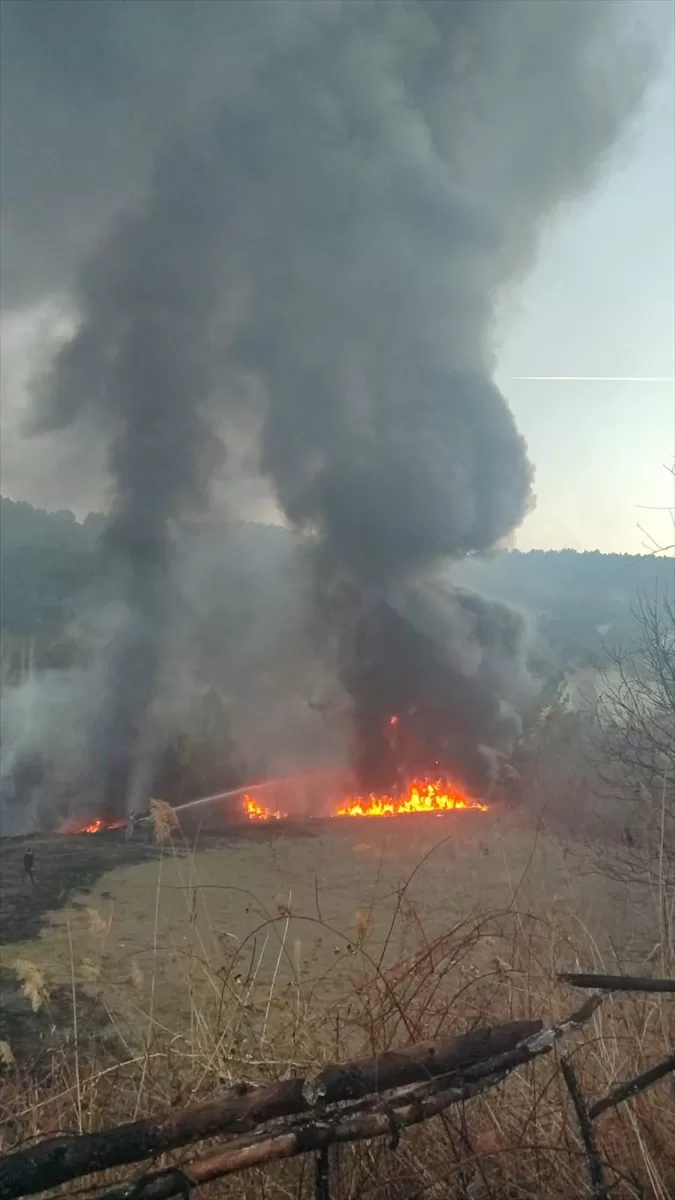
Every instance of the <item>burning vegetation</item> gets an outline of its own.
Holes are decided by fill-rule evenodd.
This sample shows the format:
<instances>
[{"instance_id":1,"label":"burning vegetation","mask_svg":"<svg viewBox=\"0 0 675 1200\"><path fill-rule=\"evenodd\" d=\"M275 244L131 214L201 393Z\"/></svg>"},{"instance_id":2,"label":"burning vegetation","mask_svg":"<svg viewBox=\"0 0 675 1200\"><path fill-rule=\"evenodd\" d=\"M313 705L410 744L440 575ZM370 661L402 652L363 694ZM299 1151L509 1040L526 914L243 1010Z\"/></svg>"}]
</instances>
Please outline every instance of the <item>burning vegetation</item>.
<instances>
[{"instance_id":1,"label":"burning vegetation","mask_svg":"<svg viewBox=\"0 0 675 1200\"><path fill-rule=\"evenodd\" d=\"M61 829L61 833L92 834L126 826L130 837L137 823L151 821L156 828L159 809L169 823L167 830L178 828L179 811L207 804L226 803L220 810L220 818L225 824L240 821L264 822L284 820L292 816L306 818L383 817L416 814L439 814L455 811L488 811L488 805L471 794L442 760L441 753L450 743L421 738L409 716L388 713L379 724L381 738L371 740L371 747L381 752L371 760L379 765L379 786L372 777L357 772L348 780L341 774L329 771L314 773L314 795L307 806L306 787L312 780L312 774L300 773L229 790L189 801L176 807L159 800L150 801L150 815L133 814L126 820L107 820L104 816L68 821ZM424 754L430 750L440 756L431 760L433 766L424 768ZM370 722L371 731L377 728L377 722ZM304 793L304 806L298 799ZM273 797L267 802L262 792L269 796Z\"/></svg>"},{"instance_id":2,"label":"burning vegetation","mask_svg":"<svg viewBox=\"0 0 675 1200\"><path fill-rule=\"evenodd\" d=\"M439 814L455 811L488 811L488 805L463 793L457 785L444 779L415 779L406 789L391 793L349 794L333 805L325 815L331 818L356 817L384 817L414 814ZM258 822L280 821L289 818L292 813L279 802L268 804L255 799L250 793L244 793L240 813L247 821ZM94 834L119 829L129 824L123 821L108 822L101 817L83 823L69 821L59 829L62 834ZM178 828L177 810L165 805L174 817L172 828Z\"/></svg>"},{"instance_id":3,"label":"burning vegetation","mask_svg":"<svg viewBox=\"0 0 675 1200\"><path fill-rule=\"evenodd\" d=\"M474 810L486 812L489 806L465 796L456 788L443 780L413 782L406 793L399 796L371 794L365 797L350 797L337 809L336 816L359 817L373 817L410 814L411 813L440 813L458 810Z\"/></svg>"},{"instance_id":4,"label":"burning vegetation","mask_svg":"<svg viewBox=\"0 0 675 1200\"><path fill-rule=\"evenodd\" d=\"M432 780L415 780L403 791L394 794L372 792L364 795L348 795L330 811L330 817L383 817L413 814L438 814L461 810L488 811L487 805L462 793L457 786L442 779ZM247 794L244 798L244 813L249 820L259 821L280 820L289 816L288 812L261 804Z\"/></svg>"},{"instance_id":5,"label":"burning vegetation","mask_svg":"<svg viewBox=\"0 0 675 1200\"><path fill-rule=\"evenodd\" d=\"M273 809L260 804L249 795L244 795L244 811L247 818L253 821L281 820L289 815L277 809Z\"/></svg>"},{"instance_id":6,"label":"burning vegetation","mask_svg":"<svg viewBox=\"0 0 675 1200\"><path fill-rule=\"evenodd\" d=\"M113 830L120 829L126 825L126 820L122 820L108 821L100 817L89 819L81 819L74 818L67 821L60 827L59 832L62 834L74 835L81 834L96 834L102 832Z\"/></svg>"}]
</instances>

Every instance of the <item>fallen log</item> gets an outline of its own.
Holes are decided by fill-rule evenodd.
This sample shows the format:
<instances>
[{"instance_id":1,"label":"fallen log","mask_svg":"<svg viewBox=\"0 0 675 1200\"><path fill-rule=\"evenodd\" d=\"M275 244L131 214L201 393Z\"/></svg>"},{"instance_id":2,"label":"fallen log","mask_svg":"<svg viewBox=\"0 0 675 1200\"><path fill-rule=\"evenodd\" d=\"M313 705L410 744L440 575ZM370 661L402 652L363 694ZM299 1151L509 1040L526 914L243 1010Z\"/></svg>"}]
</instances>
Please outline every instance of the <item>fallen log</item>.
<instances>
[{"instance_id":1,"label":"fallen log","mask_svg":"<svg viewBox=\"0 0 675 1200\"><path fill-rule=\"evenodd\" d=\"M582 989L595 989L617 991L654 993L675 993L675 980L621 975L608 975L589 973L563 973L558 976L560 980Z\"/></svg>"},{"instance_id":2,"label":"fallen log","mask_svg":"<svg viewBox=\"0 0 675 1200\"><path fill-rule=\"evenodd\" d=\"M448 1042L430 1041L415 1044L398 1051L388 1051L370 1058L327 1067L307 1086L306 1093L313 1103L321 1105L354 1099L408 1085L423 1079L447 1074L471 1064L503 1054L542 1029L543 1021L521 1021L497 1027L479 1029Z\"/></svg>"},{"instance_id":3,"label":"fallen log","mask_svg":"<svg viewBox=\"0 0 675 1200\"><path fill-rule=\"evenodd\" d=\"M412 1096L403 1102L344 1117L339 1112L332 1120L327 1117L309 1121L298 1127L254 1139L237 1139L237 1144L228 1145L208 1157L195 1160L188 1165L129 1183L116 1186L102 1195L99 1200L172 1200L187 1196L192 1189L234 1173L328 1148L333 1145L350 1143L398 1134L399 1130L418 1124L502 1081L505 1072L501 1071L479 1082L438 1091L427 1096Z\"/></svg>"},{"instance_id":4,"label":"fallen log","mask_svg":"<svg viewBox=\"0 0 675 1200\"><path fill-rule=\"evenodd\" d=\"M172 1149L216 1135L245 1133L275 1120L305 1114L316 1104L327 1106L371 1093L379 1093L448 1073L454 1069L503 1054L542 1029L542 1021L522 1020L491 1028L482 1028L454 1038L416 1044L399 1052L389 1052L324 1070L313 1080L293 1079L262 1086L238 1085L207 1104L185 1108L162 1118L150 1118L89 1134L58 1136L0 1158L0 1200L14 1200L97 1172L146 1160Z\"/></svg>"},{"instance_id":5,"label":"fallen log","mask_svg":"<svg viewBox=\"0 0 675 1200\"><path fill-rule=\"evenodd\" d=\"M326 1151L332 1145L390 1136L392 1148L398 1141L400 1130L419 1123L500 1083L520 1065L551 1051L556 1041L581 1028L601 1002L602 996L593 996L563 1023L535 1034L519 1045L482 1063L474 1062L451 1074L436 1078L390 1098L385 1104L376 1096L367 1104L363 1099L350 1112L338 1111L331 1116L311 1117L282 1131L238 1138L208 1157L115 1186L101 1196L99 1200L185 1200L194 1188L236 1172L317 1151Z\"/></svg>"},{"instance_id":6,"label":"fallen log","mask_svg":"<svg viewBox=\"0 0 675 1200\"><path fill-rule=\"evenodd\" d=\"M303 1079L292 1079L259 1087L235 1086L213 1101L172 1112L164 1117L153 1117L84 1135L64 1135L50 1138L0 1159L0 1199L7 1200L34 1193L92 1173L153 1158L160 1153L217 1134L255 1128L257 1124L302 1111L306 1106L303 1096Z\"/></svg>"}]
</instances>

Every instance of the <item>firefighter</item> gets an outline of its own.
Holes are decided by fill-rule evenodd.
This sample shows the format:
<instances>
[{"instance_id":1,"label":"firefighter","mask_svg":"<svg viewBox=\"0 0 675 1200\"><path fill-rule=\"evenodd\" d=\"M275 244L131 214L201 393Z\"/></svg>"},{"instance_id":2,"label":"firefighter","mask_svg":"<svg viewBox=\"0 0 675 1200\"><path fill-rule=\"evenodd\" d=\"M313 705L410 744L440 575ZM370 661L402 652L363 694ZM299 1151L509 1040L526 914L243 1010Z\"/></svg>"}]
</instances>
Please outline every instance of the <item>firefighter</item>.
<instances>
[{"instance_id":1,"label":"firefighter","mask_svg":"<svg viewBox=\"0 0 675 1200\"><path fill-rule=\"evenodd\" d=\"M34 868L35 860L33 851L29 849L23 854L23 881L30 880L31 884L35 887Z\"/></svg>"}]
</instances>

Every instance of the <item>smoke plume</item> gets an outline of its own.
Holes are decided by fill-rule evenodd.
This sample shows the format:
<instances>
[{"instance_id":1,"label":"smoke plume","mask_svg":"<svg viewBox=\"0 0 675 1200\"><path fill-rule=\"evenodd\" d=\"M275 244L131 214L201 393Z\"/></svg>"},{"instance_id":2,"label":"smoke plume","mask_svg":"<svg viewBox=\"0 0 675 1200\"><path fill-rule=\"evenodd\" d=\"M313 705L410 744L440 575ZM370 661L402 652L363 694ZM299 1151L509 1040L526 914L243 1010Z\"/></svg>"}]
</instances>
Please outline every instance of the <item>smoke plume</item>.
<instances>
[{"instance_id":1,"label":"smoke plume","mask_svg":"<svg viewBox=\"0 0 675 1200\"><path fill-rule=\"evenodd\" d=\"M171 629L174 588L172 523L208 505L210 480L227 468L227 449L245 429L258 431L259 465L290 524L313 535L317 612L353 705L356 761L364 787L387 782L385 724L392 710L406 726L408 766L451 766L469 787L484 787L517 733L517 705L526 682L523 622L504 607L457 590L441 596L429 581L440 564L491 548L518 525L532 503L532 468L505 399L492 381L494 304L502 288L529 269L543 225L563 203L592 185L643 90L649 59L629 35L626 6L605 0L360 1L207 4L77 3L6 4L7 91L17 113L3 183L4 240L11 247L6 288L19 298L56 290L74 292L81 323L39 384L39 426L77 437L81 422L94 420L108 446L115 499L108 544L125 571L126 620L109 650L108 703L102 714L96 748L110 812L135 799L143 728ZM46 189L37 116L46 113L50 142Z\"/></svg>"}]
</instances>

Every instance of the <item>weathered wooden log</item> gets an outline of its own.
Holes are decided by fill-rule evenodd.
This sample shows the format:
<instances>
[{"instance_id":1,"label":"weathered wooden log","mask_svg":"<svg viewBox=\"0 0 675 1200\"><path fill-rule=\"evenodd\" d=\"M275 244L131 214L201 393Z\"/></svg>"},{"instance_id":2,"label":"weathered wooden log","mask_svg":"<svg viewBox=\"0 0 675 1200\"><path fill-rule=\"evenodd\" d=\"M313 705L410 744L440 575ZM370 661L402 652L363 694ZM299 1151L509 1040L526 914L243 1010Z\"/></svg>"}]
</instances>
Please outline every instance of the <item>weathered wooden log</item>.
<instances>
[{"instance_id":1,"label":"weathered wooden log","mask_svg":"<svg viewBox=\"0 0 675 1200\"><path fill-rule=\"evenodd\" d=\"M644 1091L671 1073L675 1073L675 1050L643 1073L619 1085L609 1093L594 1103L589 1110L589 1115L592 1121L606 1111L617 1106L624 1101Z\"/></svg>"},{"instance_id":2,"label":"weathered wooden log","mask_svg":"<svg viewBox=\"0 0 675 1200\"><path fill-rule=\"evenodd\" d=\"M324 1070L314 1081L294 1079L259 1087L240 1085L207 1104L186 1108L162 1118L147 1119L90 1134L60 1136L0 1158L0 1200L14 1200L96 1172L149 1159L160 1153L219 1134L241 1134L277 1119L305 1114L317 1101L323 1107L373 1092L378 1093L444 1074L456 1068L506 1052L542 1029L542 1021L520 1020L490 1029L478 1029L454 1038L422 1043L397 1053L387 1053Z\"/></svg>"},{"instance_id":3,"label":"weathered wooden log","mask_svg":"<svg viewBox=\"0 0 675 1200\"><path fill-rule=\"evenodd\" d=\"M372 1058L353 1061L342 1065L331 1065L321 1072L309 1086L308 1094L315 1103L320 1105L363 1097L411 1084L423 1079L448 1074L472 1063L483 1061L504 1053L542 1029L544 1022L521 1020L493 1028L478 1029L462 1037L444 1041L427 1041L396 1051L384 1052Z\"/></svg>"},{"instance_id":4,"label":"weathered wooden log","mask_svg":"<svg viewBox=\"0 0 675 1200\"><path fill-rule=\"evenodd\" d=\"M675 980L621 975L606 975L590 973L563 973L558 976L560 980L582 989L595 989L632 992L657 993L675 993Z\"/></svg>"},{"instance_id":5,"label":"weathered wooden log","mask_svg":"<svg viewBox=\"0 0 675 1200\"><path fill-rule=\"evenodd\" d=\"M343 1117L338 1113L332 1118L326 1117L306 1122L297 1127L253 1139L237 1139L236 1144L226 1145L215 1154L194 1161L182 1168L114 1187L101 1196L101 1200L171 1200L188 1195L193 1188L240 1171L295 1157L334 1145L391 1136L392 1132L418 1124L500 1082L504 1076L503 1070L476 1083L445 1089L426 1096L416 1096L400 1101L394 1106L378 1107L376 1099L369 1111Z\"/></svg>"},{"instance_id":6,"label":"weathered wooden log","mask_svg":"<svg viewBox=\"0 0 675 1200\"><path fill-rule=\"evenodd\" d=\"M90 1134L61 1136L49 1139L0 1159L0 1199L7 1200L40 1191L88 1174L153 1158L163 1151L229 1131L238 1132L255 1128L259 1123L299 1112L307 1107L303 1094L303 1079L293 1079L259 1087L235 1086L213 1101L171 1112L166 1117L145 1119Z\"/></svg>"}]
</instances>

